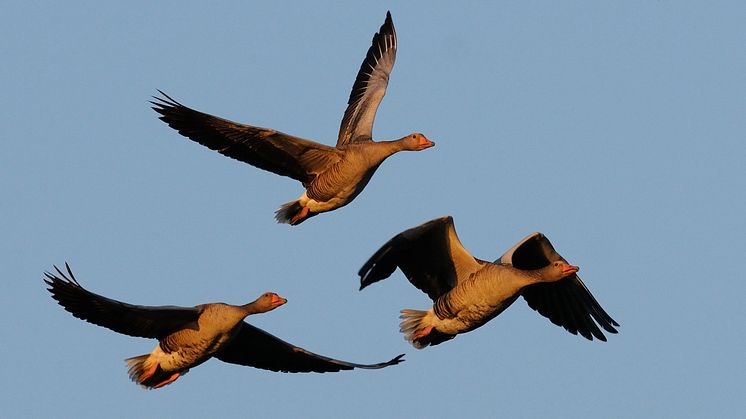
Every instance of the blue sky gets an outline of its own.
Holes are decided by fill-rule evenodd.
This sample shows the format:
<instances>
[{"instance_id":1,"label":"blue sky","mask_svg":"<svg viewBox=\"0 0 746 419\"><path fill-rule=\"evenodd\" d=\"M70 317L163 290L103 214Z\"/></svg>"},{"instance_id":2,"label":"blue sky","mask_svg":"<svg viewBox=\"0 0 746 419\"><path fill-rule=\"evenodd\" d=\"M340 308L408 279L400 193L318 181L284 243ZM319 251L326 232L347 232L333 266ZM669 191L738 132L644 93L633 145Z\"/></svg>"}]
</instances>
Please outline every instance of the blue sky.
<instances>
[{"instance_id":1,"label":"blue sky","mask_svg":"<svg viewBox=\"0 0 746 419\"><path fill-rule=\"evenodd\" d=\"M456 417L734 417L744 413L743 377L746 372L743 259L746 205L746 7L741 2L500 2L477 4L417 2L277 4L171 2L127 4L22 2L5 5L0 19L2 152L0 156L0 245L5 281L0 297L3 370L1 403L4 417ZM431 304L400 273L359 293L357 269L381 244L400 231L441 215L453 215L462 242L477 258L494 259L528 233L542 230L569 261L581 267L581 278L621 327L605 344L570 335L529 309L522 300L485 326L445 344L419 351L406 344L398 330L398 310ZM235 162L185 139L157 119L147 102L159 88L188 106L224 117L333 145L356 71L387 10L391 9L399 40L397 61L373 131L377 139L392 139L420 131L438 145L420 153L401 153L386 161L363 193L351 205L294 227L275 224L272 211L301 193L299 183ZM156 342L122 336L71 317L52 301L42 283L42 272L68 261L83 285L95 292L131 303L189 305L213 301L243 303L270 289L289 299L284 307L248 321L282 338L317 353L356 362L380 362L405 351L406 363L382 370L317 375L281 374L209 361L162 390L146 392L128 380L123 359L150 351Z\"/></svg>"}]
</instances>

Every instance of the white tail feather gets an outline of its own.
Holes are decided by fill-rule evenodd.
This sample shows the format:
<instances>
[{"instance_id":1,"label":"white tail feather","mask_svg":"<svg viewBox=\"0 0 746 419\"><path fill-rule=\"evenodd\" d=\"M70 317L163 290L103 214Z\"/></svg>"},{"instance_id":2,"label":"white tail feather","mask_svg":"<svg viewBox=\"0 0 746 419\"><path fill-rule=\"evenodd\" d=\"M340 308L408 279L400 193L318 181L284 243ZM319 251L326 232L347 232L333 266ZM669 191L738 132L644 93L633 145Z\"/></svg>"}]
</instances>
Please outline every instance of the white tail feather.
<instances>
[{"instance_id":1,"label":"white tail feather","mask_svg":"<svg viewBox=\"0 0 746 419\"><path fill-rule=\"evenodd\" d=\"M291 219L303 208L300 204L300 200L296 200L294 201L288 202L280 206L275 212L275 218L278 223L282 223L289 224Z\"/></svg>"},{"instance_id":2,"label":"white tail feather","mask_svg":"<svg viewBox=\"0 0 746 419\"><path fill-rule=\"evenodd\" d=\"M427 338L427 334L422 335L428 327L433 326L431 316L431 311L416 310L408 309L403 309L399 318L403 320L400 324L400 332L404 333L405 339L411 343L416 349L421 349L431 344Z\"/></svg>"},{"instance_id":3,"label":"white tail feather","mask_svg":"<svg viewBox=\"0 0 746 419\"><path fill-rule=\"evenodd\" d=\"M167 371L162 368L161 362L164 356L168 356L158 346L150 354L146 354L126 359L125 360L128 367L128 373L131 380L147 389L159 388L172 382L189 371L188 368L177 370L171 370Z\"/></svg>"},{"instance_id":4,"label":"white tail feather","mask_svg":"<svg viewBox=\"0 0 746 419\"><path fill-rule=\"evenodd\" d=\"M125 359L125 361L128 367L128 373L131 380L139 384L143 381L143 375L152 368L154 361L150 355L152 354L145 354L142 355Z\"/></svg>"}]
</instances>

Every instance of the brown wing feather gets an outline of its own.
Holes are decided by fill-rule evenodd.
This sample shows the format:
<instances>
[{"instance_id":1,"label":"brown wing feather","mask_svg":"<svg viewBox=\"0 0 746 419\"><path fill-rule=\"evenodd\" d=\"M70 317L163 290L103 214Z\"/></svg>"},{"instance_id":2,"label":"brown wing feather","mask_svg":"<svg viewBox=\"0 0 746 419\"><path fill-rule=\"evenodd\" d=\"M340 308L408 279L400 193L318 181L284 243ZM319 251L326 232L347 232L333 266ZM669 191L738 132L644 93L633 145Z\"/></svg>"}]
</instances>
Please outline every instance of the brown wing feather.
<instances>
[{"instance_id":1,"label":"brown wing feather","mask_svg":"<svg viewBox=\"0 0 746 419\"><path fill-rule=\"evenodd\" d=\"M52 296L63 308L78 318L99 326L105 327L114 331L131 336L159 339L175 331L188 327L191 323L196 322L201 312L198 307L152 306L132 305L104 297L86 290L78 283L68 265L66 263L67 275L59 270L55 265L56 275L45 271L45 281Z\"/></svg>"},{"instance_id":2,"label":"brown wing feather","mask_svg":"<svg viewBox=\"0 0 746 419\"><path fill-rule=\"evenodd\" d=\"M572 334L580 334L591 341L594 337L605 342L606 338L599 326L609 333L617 333L616 328L620 325L606 313L579 277L574 274L556 282L531 285L523 289L522 295L530 307L549 319L553 323L564 328ZM520 242L499 259L499 262L512 264L516 268L528 270L541 268L554 261L560 260L566 262L556 251L547 238L542 233L533 233Z\"/></svg>"},{"instance_id":3,"label":"brown wing feather","mask_svg":"<svg viewBox=\"0 0 746 419\"><path fill-rule=\"evenodd\" d=\"M386 90L389 77L395 62L397 43L396 34L390 12L387 12L385 22L374 36L370 47L356 77L341 124L337 143L337 147L353 142L372 141L372 128L377 110Z\"/></svg>"},{"instance_id":4,"label":"brown wing feather","mask_svg":"<svg viewBox=\"0 0 746 419\"><path fill-rule=\"evenodd\" d=\"M452 217L448 216L432 220L421 225L402 232L383 245L362 267L359 272L361 279L361 289L373 283L389 277L398 266L412 284L427 294L433 301L457 285L459 278L466 278L469 274L477 271L482 267L482 263L473 257L461 244L455 231Z\"/></svg>"},{"instance_id":5,"label":"brown wing feather","mask_svg":"<svg viewBox=\"0 0 746 419\"><path fill-rule=\"evenodd\" d=\"M382 368L402 362L403 353L389 361L376 364L358 364L334 359L315 354L304 349L288 343L262 330L243 322L240 330L230 343L213 356L218 359L225 362L274 371L295 373L302 372L336 372L342 370L350 370L355 368L374 369Z\"/></svg>"},{"instance_id":6,"label":"brown wing feather","mask_svg":"<svg viewBox=\"0 0 746 419\"><path fill-rule=\"evenodd\" d=\"M308 185L320 173L341 159L341 151L328 146L282 133L274 130L237 123L194 110L179 103L164 93L159 91L165 98L154 97L155 101L151 101L154 110L161 115L159 118L184 136L224 155L280 175L290 177Z\"/></svg>"}]
</instances>

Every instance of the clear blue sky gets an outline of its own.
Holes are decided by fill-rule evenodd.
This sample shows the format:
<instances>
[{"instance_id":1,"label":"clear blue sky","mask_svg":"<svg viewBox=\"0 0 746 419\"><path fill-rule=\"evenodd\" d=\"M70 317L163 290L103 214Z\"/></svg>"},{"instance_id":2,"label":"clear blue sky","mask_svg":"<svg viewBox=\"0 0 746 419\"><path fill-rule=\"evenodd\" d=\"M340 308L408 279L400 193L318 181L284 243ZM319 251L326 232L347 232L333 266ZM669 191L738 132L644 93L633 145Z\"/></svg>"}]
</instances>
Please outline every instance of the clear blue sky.
<instances>
[{"instance_id":1,"label":"clear blue sky","mask_svg":"<svg viewBox=\"0 0 746 419\"><path fill-rule=\"evenodd\" d=\"M322 2L252 6L245 2L70 3L10 2L0 16L0 118L3 150L0 154L0 249L3 270L0 416L7 417L459 417L735 417L743 414L746 337L743 270L746 199L746 6L741 2L496 2L479 6L440 2ZM381 244L403 229L450 213L464 244L477 258L494 259L528 233L542 230L570 262L581 266L581 276L605 309L623 326L604 344L572 336L528 308L522 299L488 325L440 346L416 351L398 333L398 310L429 307L430 301L400 274L358 293L357 269ZM355 74L389 8L400 40L397 61L374 128L375 138L392 139L423 131L438 146L420 153L402 153L386 161L366 189L351 205L294 227L274 224L273 210L301 193L299 183L233 161L187 140L158 120L146 101L160 88L189 107L333 145ZM287 306L249 321L284 339L321 354L358 362L380 362L406 351L406 363L383 370L317 375L286 375L210 361L163 390L146 392L128 380L123 359L151 351L155 341L127 337L74 319L51 300L42 283L42 272L68 260L84 287L132 303L190 305L214 301L243 303L270 289L289 299Z\"/></svg>"}]
</instances>

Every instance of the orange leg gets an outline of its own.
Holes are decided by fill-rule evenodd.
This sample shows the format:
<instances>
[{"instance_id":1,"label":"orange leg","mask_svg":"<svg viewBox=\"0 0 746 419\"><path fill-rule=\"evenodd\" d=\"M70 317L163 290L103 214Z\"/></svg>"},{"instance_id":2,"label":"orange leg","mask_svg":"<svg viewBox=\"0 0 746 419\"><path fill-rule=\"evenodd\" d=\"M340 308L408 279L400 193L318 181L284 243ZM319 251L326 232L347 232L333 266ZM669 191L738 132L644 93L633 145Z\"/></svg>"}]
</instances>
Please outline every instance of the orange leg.
<instances>
[{"instance_id":1,"label":"orange leg","mask_svg":"<svg viewBox=\"0 0 746 419\"><path fill-rule=\"evenodd\" d=\"M309 212L309 208L307 206L303 206L301 211L297 213L291 218L289 223L292 225L296 225L297 224L301 221L307 216Z\"/></svg>"},{"instance_id":2,"label":"orange leg","mask_svg":"<svg viewBox=\"0 0 746 419\"><path fill-rule=\"evenodd\" d=\"M434 326L430 325L423 329L419 329L415 335L413 336L413 340L419 339L424 337L428 335L432 332Z\"/></svg>"},{"instance_id":3,"label":"orange leg","mask_svg":"<svg viewBox=\"0 0 746 419\"><path fill-rule=\"evenodd\" d=\"M158 367L158 363L154 363L149 369L142 374L141 375L138 382L142 383L148 379L153 376L153 375L156 371Z\"/></svg>"},{"instance_id":4,"label":"orange leg","mask_svg":"<svg viewBox=\"0 0 746 419\"><path fill-rule=\"evenodd\" d=\"M165 380L153 386L153 388L159 388L164 386L174 381L180 376L180 372L175 372L172 376Z\"/></svg>"}]
</instances>

